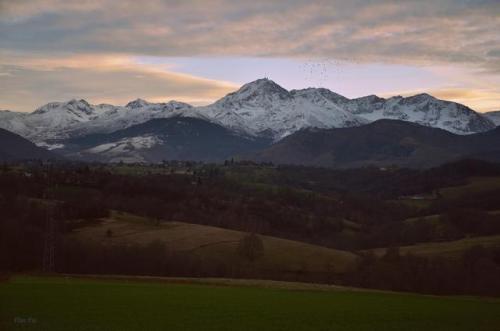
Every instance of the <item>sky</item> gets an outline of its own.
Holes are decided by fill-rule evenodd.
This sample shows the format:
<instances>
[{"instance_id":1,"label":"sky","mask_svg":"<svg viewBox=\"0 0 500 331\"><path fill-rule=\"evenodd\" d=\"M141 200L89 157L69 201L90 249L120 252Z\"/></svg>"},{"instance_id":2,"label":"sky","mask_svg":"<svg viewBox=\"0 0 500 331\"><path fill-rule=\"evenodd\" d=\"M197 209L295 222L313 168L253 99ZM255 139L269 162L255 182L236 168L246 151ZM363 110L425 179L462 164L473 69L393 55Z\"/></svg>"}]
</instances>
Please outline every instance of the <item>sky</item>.
<instances>
[{"instance_id":1,"label":"sky","mask_svg":"<svg viewBox=\"0 0 500 331\"><path fill-rule=\"evenodd\" d=\"M77 0L0 0L0 109L29 112L48 102L82 98L92 103L126 104L130 100L141 98L154 102L164 102L172 99L198 105L208 104L233 91L243 84L265 76L286 88L325 87L351 98L374 94L385 97L396 95L410 95L425 92L440 98L462 103L478 111L500 110L500 0L402 0L396 1L376 0L255 0L249 1L227 0Z\"/></svg>"}]
</instances>

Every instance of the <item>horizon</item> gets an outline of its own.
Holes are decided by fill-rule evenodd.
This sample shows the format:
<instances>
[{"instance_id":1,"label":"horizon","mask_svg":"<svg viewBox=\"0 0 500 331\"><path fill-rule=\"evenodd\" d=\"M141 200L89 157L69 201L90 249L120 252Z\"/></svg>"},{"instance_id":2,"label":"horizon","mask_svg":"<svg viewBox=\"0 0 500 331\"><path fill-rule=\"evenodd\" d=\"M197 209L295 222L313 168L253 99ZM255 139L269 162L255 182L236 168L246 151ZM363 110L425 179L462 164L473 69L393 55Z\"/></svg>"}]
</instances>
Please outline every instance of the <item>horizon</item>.
<instances>
[{"instance_id":1,"label":"horizon","mask_svg":"<svg viewBox=\"0 0 500 331\"><path fill-rule=\"evenodd\" d=\"M500 40L500 4L496 1L467 2L450 0L437 3L414 1L399 3L391 1L345 3L341 1L288 1L277 3L216 1L209 6L199 1L154 1L139 5L131 1L84 2L52 0L39 0L27 2L0 1L0 83L1 109L29 112L44 104L57 100L84 99L97 103L122 104L139 97L154 102L177 100L198 106L212 103L243 84L261 77L269 77L288 90L310 87L323 87L350 98L374 94L382 97L427 93L438 98L460 103L480 112L499 110L500 106Z\"/></svg>"}]
</instances>

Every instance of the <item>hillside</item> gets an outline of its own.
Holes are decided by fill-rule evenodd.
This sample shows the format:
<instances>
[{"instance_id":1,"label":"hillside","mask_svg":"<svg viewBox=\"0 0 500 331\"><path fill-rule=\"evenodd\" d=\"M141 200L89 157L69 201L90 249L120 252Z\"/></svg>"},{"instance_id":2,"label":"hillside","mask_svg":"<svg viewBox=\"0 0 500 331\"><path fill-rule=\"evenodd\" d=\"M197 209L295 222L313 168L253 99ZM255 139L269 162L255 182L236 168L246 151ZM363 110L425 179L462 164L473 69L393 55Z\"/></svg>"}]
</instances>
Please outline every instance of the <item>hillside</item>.
<instances>
[{"instance_id":1,"label":"hillside","mask_svg":"<svg viewBox=\"0 0 500 331\"><path fill-rule=\"evenodd\" d=\"M124 213L113 212L111 217L103 220L97 224L87 226L75 230L69 237L78 239L84 242L92 242L104 245L146 245L156 241L164 243L167 250L189 253L202 258L204 264L223 265L228 268L241 266L247 267L249 262L238 255L237 249L238 243L245 233L216 227L179 222L162 222L158 225L154 225L154 221ZM264 247L264 255L250 264L254 271L261 274L279 272L292 278L295 274L308 273L318 274L335 273L341 273L351 270L354 266L357 256L347 251L341 251L295 241L267 236L261 236ZM106 234L109 229L112 233L111 238Z\"/></svg>"},{"instance_id":2,"label":"hillside","mask_svg":"<svg viewBox=\"0 0 500 331\"><path fill-rule=\"evenodd\" d=\"M82 137L59 141L64 147L57 152L74 159L93 160L108 162L160 162L164 160L188 160L211 161L222 161L240 153L245 153L261 149L269 145L270 141L264 138L255 138L242 135L238 135L219 125L200 119L181 117L175 117L167 119L156 119L108 134L87 135Z\"/></svg>"},{"instance_id":3,"label":"hillside","mask_svg":"<svg viewBox=\"0 0 500 331\"><path fill-rule=\"evenodd\" d=\"M490 153L496 154L500 153L500 130L496 129L485 133L463 136L455 135L443 130L427 127L412 123L392 120L380 120L362 127L331 129L313 129L303 130L287 137L267 149L247 157L257 160L282 164L291 164L345 168L361 167L369 165L380 166L389 166L394 165L413 168L431 167L470 156L471 154Z\"/></svg>"},{"instance_id":4,"label":"hillside","mask_svg":"<svg viewBox=\"0 0 500 331\"><path fill-rule=\"evenodd\" d=\"M25 139L18 135L3 129L0 129L0 162L11 161L16 161L32 159L40 159L44 160L57 158L57 156L46 150L37 146L31 142Z\"/></svg>"},{"instance_id":5,"label":"hillside","mask_svg":"<svg viewBox=\"0 0 500 331\"><path fill-rule=\"evenodd\" d=\"M465 238L458 240L442 242L435 242L421 243L413 245L403 246L399 248L401 255L412 254L412 255L426 257L457 258L461 257L464 252L474 247L479 246L490 249L492 248L496 249L500 248L500 235L493 236L484 236ZM374 252L376 256L383 256L386 252L387 248L378 248L378 249L369 250Z\"/></svg>"}]
</instances>

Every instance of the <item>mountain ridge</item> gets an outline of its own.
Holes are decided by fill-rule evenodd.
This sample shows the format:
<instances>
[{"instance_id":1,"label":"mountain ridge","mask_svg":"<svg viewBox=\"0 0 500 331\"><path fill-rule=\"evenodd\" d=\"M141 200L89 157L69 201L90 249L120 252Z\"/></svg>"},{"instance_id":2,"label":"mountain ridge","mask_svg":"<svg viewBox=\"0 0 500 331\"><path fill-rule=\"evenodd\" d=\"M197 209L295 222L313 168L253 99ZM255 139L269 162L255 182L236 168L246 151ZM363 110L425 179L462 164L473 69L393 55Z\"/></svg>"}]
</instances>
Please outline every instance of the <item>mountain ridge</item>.
<instances>
[{"instance_id":1,"label":"mountain ridge","mask_svg":"<svg viewBox=\"0 0 500 331\"><path fill-rule=\"evenodd\" d=\"M83 99L73 99L66 102L52 102L38 108L33 113L0 112L0 127L21 135L42 145L50 145L50 140L65 139L97 133L109 133L158 118L167 118L179 116L203 119L225 127L242 135L266 137L276 141L307 127L328 128L354 127L368 124L377 120L386 118L418 123L425 126L441 128L456 134L470 134L487 131L496 127L493 115L482 115L463 105L454 102L438 99L428 94L423 93L408 97L396 96L387 99L372 95L350 99L325 88L314 88L296 89L288 91L270 79L264 78L246 84L209 105L197 107L173 100L165 103L152 103L140 98L130 101L124 106L117 106L106 104L92 105Z\"/></svg>"},{"instance_id":2,"label":"mountain ridge","mask_svg":"<svg viewBox=\"0 0 500 331\"><path fill-rule=\"evenodd\" d=\"M414 123L397 120L383 119L360 127L347 128L319 129L311 128L302 130L291 135L263 150L251 155L246 155L247 158L260 162L272 162L278 164L288 164L342 168L346 168L370 166L393 166L416 168L426 168L475 155L481 159L483 154L490 160L500 161L500 135L500 127L487 132L468 135L457 135L442 129L423 126Z\"/></svg>"},{"instance_id":3,"label":"mountain ridge","mask_svg":"<svg viewBox=\"0 0 500 331\"><path fill-rule=\"evenodd\" d=\"M268 146L270 141L263 138L241 136L217 124L200 119L180 116L176 117L155 119L107 134L96 134L60 141L62 147L57 151L66 157L74 159L108 162L151 162L156 163L165 160L191 160L214 162L222 161L238 154L259 150Z\"/></svg>"},{"instance_id":4,"label":"mountain ridge","mask_svg":"<svg viewBox=\"0 0 500 331\"><path fill-rule=\"evenodd\" d=\"M500 110L496 111L492 111L484 113L484 117L485 116L491 120L495 125L500 126Z\"/></svg>"}]
</instances>

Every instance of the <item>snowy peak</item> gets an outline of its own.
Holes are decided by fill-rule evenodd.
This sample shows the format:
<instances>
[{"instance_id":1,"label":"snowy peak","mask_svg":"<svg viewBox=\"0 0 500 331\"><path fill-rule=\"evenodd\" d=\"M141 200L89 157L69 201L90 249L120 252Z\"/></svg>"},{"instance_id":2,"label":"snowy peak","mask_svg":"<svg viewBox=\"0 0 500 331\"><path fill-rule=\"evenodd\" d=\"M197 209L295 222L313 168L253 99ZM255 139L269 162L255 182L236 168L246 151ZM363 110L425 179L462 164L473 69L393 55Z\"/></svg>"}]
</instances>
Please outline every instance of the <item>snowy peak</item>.
<instances>
[{"instance_id":1,"label":"snowy peak","mask_svg":"<svg viewBox=\"0 0 500 331\"><path fill-rule=\"evenodd\" d=\"M250 103L262 106L270 106L274 102L281 100L285 100L291 97L290 93L285 89L271 80L264 78L243 85L239 90L229 94L215 103L223 104L227 106L234 105L239 105L243 103Z\"/></svg>"},{"instance_id":2,"label":"snowy peak","mask_svg":"<svg viewBox=\"0 0 500 331\"><path fill-rule=\"evenodd\" d=\"M189 109L194 107L186 103L181 102L173 100L166 103L151 103L143 99L139 98L126 104L125 108L131 109L154 110L168 110Z\"/></svg>"},{"instance_id":3,"label":"snowy peak","mask_svg":"<svg viewBox=\"0 0 500 331\"><path fill-rule=\"evenodd\" d=\"M32 113L37 115L44 114L49 112L58 111L67 111L72 113L78 116L79 113L82 113L88 115L92 114L94 111L93 107L85 100L81 99L79 100L73 99L67 102L55 102L49 103L39 108Z\"/></svg>"},{"instance_id":4,"label":"snowy peak","mask_svg":"<svg viewBox=\"0 0 500 331\"><path fill-rule=\"evenodd\" d=\"M172 100L168 102L163 104L164 108L168 108L173 110L188 109L192 109L193 107L193 106L187 103L181 102L174 100Z\"/></svg>"},{"instance_id":5,"label":"snowy peak","mask_svg":"<svg viewBox=\"0 0 500 331\"><path fill-rule=\"evenodd\" d=\"M407 121L417 123L425 126L441 128L456 134L468 134L487 131L494 128L494 124L488 119L465 106L457 103L438 99L426 93L423 93L408 97L397 96L385 99L372 96L361 98L351 100L346 108L353 113L371 121L382 119L393 119Z\"/></svg>"},{"instance_id":6,"label":"snowy peak","mask_svg":"<svg viewBox=\"0 0 500 331\"><path fill-rule=\"evenodd\" d=\"M483 115L490 120L497 126L500 126L500 110L498 111L493 111L485 113Z\"/></svg>"},{"instance_id":7,"label":"snowy peak","mask_svg":"<svg viewBox=\"0 0 500 331\"><path fill-rule=\"evenodd\" d=\"M385 99L372 94L373 95L370 95L353 99L353 101L364 102L372 104L386 101ZM394 97L397 98L402 98L400 97Z\"/></svg>"},{"instance_id":8,"label":"snowy peak","mask_svg":"<svg viewBox=\"0 0 500 331\"><path fill-rule=\"evenodd\" d=\"M136 98L138 99L131 101L128 103L127 103L125 107L133 109L146 107L146 106L150 105L150 103L140 98Z\"/></svg>"},{"instance_id":9,"label":"snowy peak","mask_svg":"<svg viewBox=\"0 0 500 331\"><path fill-rule=\"evenodd\" d=\"M236 91L227 95L210 105L202 107L194 107L183 102L171 101L164 103L152 103L140 98L129 102L124 106L115 106L106 104L92 105L83 99L48 103L30 114L10 112L0 112L0 127L12 131L37 142L52 141L98 133L109 133L160 118L183 117L202 119L225 127L241 135L262 136L278 140L297 131L307 128L335 128L359 126L381 119L393 119L411 122L426 126L444 129L456 134L468 134L492 130L500 121L500 113L480 114L461 104L438 99L428 94L424 93L408 97L396 96L386 99L373 95L350 99L324 88L307 88L288 91L270 79L264 78L246 84Z\"/></svg>"},{"instance_id":10,"label":"snowy peak","mask_svg":"<svg viewBox=\"0 0 500 331\"><path fill-rule=\"evenodd\" d=\"M295 97L299 97L309 99L313 102L316 102L321 100L325 100L336 103L345 103L349 101L349 99L328 89L324 88L305 88L307 89L291 90L290 93Z\"/></svg>"},{"instance_id":11,"label":"snowy peak","mask_svg":"<svg viewBox=\"0 0 500 331\"><path fill-rule=\"evenodd\" d=\"M210 106L200 107L200 112L209 118L226 127L244 134L269 137L273 139L278 140L292 133L302 129L311 127L324 128L354 126L365 124L367 121L337 106L333 100L347 99L326 89L311 89L288 91L269 79L260 79L242 86L239 90L224 97Z\"/></svg>"},{"instance_id":12,"label":"snowy peak","mask_svg":"<svg viewBox=\"0 0 500 331\"><path fill-rule=\"evenodd\" d=\"M273 81L266 78L262 78L246 84L244 85L237 91L234 93L244 97L255 94L259 95L268 94L276 94L286 96L290 95L288 91Z\"/></svg>"},{"instance_id":13,"label":"snowy peak","mask_svg":"<svg viewBox=\"0 0 500 331\"><path fill-rule=\"evenodd\" d=\"M73 99L66 102L54 102L46 104L29 114L17 113L0 113L0 127L12 131L39 143L49 140L62 139L94 133L107 133L151 120L155 118L166 118L176 116L188 116L197 117L190 104L174 101L166 103L150 103L142 99L138 99L130 102L124 107L105 104L93 105L82 99Z\"/></svg>"}]
</instances>

